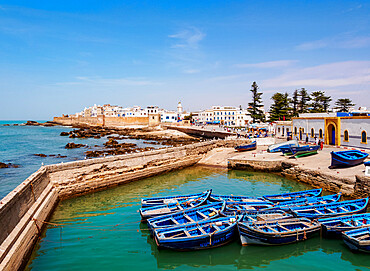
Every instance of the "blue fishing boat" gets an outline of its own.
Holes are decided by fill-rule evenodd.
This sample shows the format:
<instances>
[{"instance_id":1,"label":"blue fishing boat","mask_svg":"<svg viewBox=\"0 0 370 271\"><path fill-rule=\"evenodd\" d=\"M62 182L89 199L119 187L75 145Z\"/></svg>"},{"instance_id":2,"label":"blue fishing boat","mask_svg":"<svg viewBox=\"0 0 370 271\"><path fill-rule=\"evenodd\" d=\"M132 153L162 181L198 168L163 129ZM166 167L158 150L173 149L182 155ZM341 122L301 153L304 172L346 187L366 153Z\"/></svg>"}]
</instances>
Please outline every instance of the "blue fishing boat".
<instances>
[{"instance_id":1,"label":"blue fishing boat","mask_svg":"<svg viewBox=\"0 0 370 271\"><path fill-rule=\"evenodd\" d=\"M293 215L286 212L282 210L263 210L261 211L251 212L244 214L241 220L241 222L248 222L250 223L260 221L280 220L283 219L293 218Z\"/></svg>"},{"instance_id":2,"label":"blue fishing boat","mask_svg":"<svg viewBox=\"0 0 370 271\"><path fill-rule=\"evenodd\" d=\"M205 196L209 191L207 189L207 191L200 193L190 194L186 195L166 196L158 197L142 198L141 200L141 204L143 208L152 207L154 206L167 204L176 203L180 200L185 200L193 198L197 198Z\"/></svg>"},{"instance_id":3,"label":"blue fishing boat","mask_svg":"<svg viewBox=\"0 0 370 271\"><path fill-rule=\"evenodd\" d=\"M235 147L235 150L239 152L246 151L255 150L257 147L257 143L255 140L254 142L250 143L252 144L242 145Z\"/></svg>"},{"instance_id":4,"label":"blue fishing boat","mask_svg":"<svg viewBox=\"0 0 370 271\"><path fill-rule=\"evenodd\" d=\"M367 161L365 162L364 163L365 166L370 166L370 161Z\"/></svg>"},{"instance_id":5,"label":"blue fishing boat","mask_svg":"<svg viewBox=\"0 0 370 271\"><path fill-rule=\"evenodd\" d=\"M357 165L363 163L363 161L367 158L369 154L356 150L349 150L347 151L340 151L336 152L332 151L331 154L331 166L332 168L337 167L349 167Z\"/></svg>"},{"instance_id":6,"label":"blue fishing boat","mask_svg":"<svg viewBox=\"0 0 370 271\"><path fill-rule=\"evenodd\" d=\"M180 226L168 228L154 229L154 238L158 248L164 248L176 250L197 250L218 247L228 243L235 239L237 235L237 227L236 225L237 221L241 219L241 216L235 216L231 217L224 217L187 224Z\"/></svg>"},{"instance_id":7,"label":"blue fishing boat","mask_svg":"<svg viewBox=\"0 0 370 271\"><path fill-rule=\"evenodd\" d=\"M366 210L368 203L368 198L363 198L365 199L350 200L339 202L327 204L321 204L310 206L295 207L291 207L290 210L295 216L300 217L304 217L312 219L330 217L334 216L347 215L366 212Z\"/></svg>"},{"instance_id":8,"label":"blue fishing boat","mask_svg":"<svg viewBox=\"0 0 370 271\"><path fill-rule=\"evenodd\" d=\"M324 236L341 237L342 232L343 232L363 227L370 227L370 213L364 213L363 214L359 214L330 218L320 219L317 221L321 224L323 231Z\"/></svg>"},{"instance_id":9,"label":"blue fishing boat","mask_svg":"<svg viewBox=\"0 0 370 271\"><path fill-rule=\"evenodd\" d=\"M309 145L305 145L307 146L291 147L292 148L282 150L283 154L286 156L293 156L298 158L300 157L312 155L312 154L316 154L320 147L319 145L315 145L311 146Z\"/></svg>"},{"instance_id":10,"label":"blue fishing boat","mask_svg":"<svg viewBox=\"0 0 370 271\"><path fill-rule=\"evenodd\" d=\"M201 196L197 198L193 198L181 200L175 203L171 203L167 204L144 208L142 208L139 210L141 217L142 221L145 221L150 218L154 217L168 214L184 210L190 208L198 207L199 206L210 203L208 200L211 194L212 190L209 190L206 194Z\"/></svg>"},{"instance_id":11,"label":"blue fishing boat","mask_svg":"<svg viewBox=\"0 0 370 271\"><path fill-rule=\"evenodd\" d=\"M322 191L322 189L314 189L312 190L300 191L296 192L282 193L283 194L267 195L263 196L263 198L269 201L274 202L279 202L295 200L306 197L317 197L321 195Z\"/></svg>"},{"instance_id":12,"label":"blue fishing boat","mask_svg":"<svg viewBox=\"0 0 370 271\"><path fill-rule=\"evenodd\" d=\"M252 244L261 245L279 245L292 243L305 240L311 237L320 230L320 223L304 218L291 218L293 219L274 220L270 221L244 222L237 222L241 243L243 246Z\"/></svg>"},{"instance_id":13,"label":"blue fishing boat","mask_svg":"<svg viewBox=\"0 0 370 271\"><path fill-rule=\"evenodd\" d=\"M220 216L220 213L225 209L226 203L224 202L217 202L194 208L186 209L186 210L170 214L152 218L147 221L149 229L152 233L153 229L160 228L179 226L184 224L198 222L204 220L213 219Z\"/></svg>"},{"instance_id":14,"label":"blue fishing boat","mask_svg":"<svg viewBox=\"0 0 370 271\"><path fill-rule=\"evenodd\" d=\"M235 212L239 214L243 214L245 213L263 210L269 208L273 206L273 204L268 202L226 202L226 206L225 211L231 212Z\"/></svg>"},{"instance_id":15,"label":"blue fishing boat","mask_svg":"<svg viewBox=\"0 0 370 271\"><path fill-rule=\"evenodd\" d=\"M348 247L353 251L358 252L365 252L370 253L370 227L363 227L365 228L361 228L345 232L342 233L343 240Z\"/></svg>"},{"instance_id":16,"label":"blue fishing boat","mask_svg":"<svg viewBox=\"0 0 370 271\"><path fill-rule=\"evenodd\" d=\"M276 144L270 145L267 150L269 152L278 152L282 151L282 149L293 147L298 147L299 145L298 141L296 140L291 140L289 141Z\"/></svg>"},{"instance_id":17,"label":"blue fishing boat","mask_svg":"<svg viewBox=\"0 0 370 271\"><path fill-rule=\"evenodd\" d=\"M211 198L216 201L220 201L235 202L267 202L261 197L241 196L231 195L223 195L211 194Z\"/></svg>"},{"instance_id":18,"label":"blue fishing boat","mask_svg":"<svg viewBox=\"0 0 370 271\"><path fill-rule=\"evenodd\" d=\"M311 197L301 198L297 200L288 201L282 202L277 202L272 209L280 209L285 211L289 211L290 208L295 207L308 206L320 204L325 204L337 202L339 201L341 197L341 193L330 195L319 197Z\"/></svg>"}]
</instances>

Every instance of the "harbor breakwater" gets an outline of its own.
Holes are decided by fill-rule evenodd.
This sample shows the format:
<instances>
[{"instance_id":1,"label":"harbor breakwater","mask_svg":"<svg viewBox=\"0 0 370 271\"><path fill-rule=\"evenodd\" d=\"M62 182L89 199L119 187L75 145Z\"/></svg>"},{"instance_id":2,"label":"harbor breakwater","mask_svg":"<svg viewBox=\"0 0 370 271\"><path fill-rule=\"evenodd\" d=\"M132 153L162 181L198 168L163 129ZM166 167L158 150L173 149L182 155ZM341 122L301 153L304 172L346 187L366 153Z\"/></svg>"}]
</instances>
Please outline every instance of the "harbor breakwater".
<instances>
[{"instance_id":1,"label":"harbor breakwater","mask_svg":"<svg viewBox=\"0 0 370 271\"><path fill-rule=\"evenodd\" d=\"M18 186L4 198L0 201L0 270L18 270L24 266L38 238L41 234L45 224L59 200L101 190L113 186L137 180L170 171L194 165L210 150L220 147L234 147L242 142L235 140L212 140L183 146L130 154L113 156L44 166L34 173Z\"/></svg>"}]
</instances>

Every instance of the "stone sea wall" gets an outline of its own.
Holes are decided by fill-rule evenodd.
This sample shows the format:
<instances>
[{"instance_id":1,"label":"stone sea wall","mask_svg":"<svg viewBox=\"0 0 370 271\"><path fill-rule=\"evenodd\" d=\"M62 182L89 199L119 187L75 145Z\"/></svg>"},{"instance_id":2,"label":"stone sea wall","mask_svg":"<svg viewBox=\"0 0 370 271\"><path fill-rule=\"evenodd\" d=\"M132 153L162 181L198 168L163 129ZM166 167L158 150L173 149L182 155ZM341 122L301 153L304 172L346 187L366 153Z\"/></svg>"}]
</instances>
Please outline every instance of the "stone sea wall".
<instances>
[{"instance_id":1,"label":"stone sea wall","mask_svg":"<svg viewBox=\"0 0 370 271\"><path fill-rule=\"evenodd\" d=\"M84 117L80 116L76 117L72 116L66 117L54 117L53 122L66 126L101 126L110 127L114 128L122 126L139 125L149 125L149 117L107 117L102 115L97 117Z\"/></svg>"},{"instance_id":2,"label":"stone sea wall","mask_svg":"<svg viewBox=\"0 0 370 271\"><path fill-rule=\"evenodd\" d=\"M144 152L106 157L46 166L42 167L23 182L4 198L0 203L0 270L17 270L23 267L27 261L34 245L41 233L44 226L43 221L47 220L59 200L101 190L113 186L137 180L169 171L193 165L199 161L206 152L218 147L233 147L241 143L240 141L232 140L214 140L177 147Z\"/></svg>"}]
</instances>

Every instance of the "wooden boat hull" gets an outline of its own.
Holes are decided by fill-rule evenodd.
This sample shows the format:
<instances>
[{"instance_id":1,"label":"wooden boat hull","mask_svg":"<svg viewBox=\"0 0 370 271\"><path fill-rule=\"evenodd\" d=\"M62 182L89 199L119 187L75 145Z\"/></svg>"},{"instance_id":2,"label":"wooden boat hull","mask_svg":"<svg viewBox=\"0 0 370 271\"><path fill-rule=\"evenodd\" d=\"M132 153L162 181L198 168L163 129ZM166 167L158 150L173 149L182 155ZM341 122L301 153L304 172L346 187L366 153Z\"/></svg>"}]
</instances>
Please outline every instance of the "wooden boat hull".
<instances>
[{"instance_id":1,"label":"wooden boat hull","mask_svg":"<svg viewBox=\"0 0 370 271\"><path fill-rule=\"evenodd\" d=\"M339 201L341 197L341 193L336 194L324 196L322 197L310 197L297 200L293 201L288 201L277 203L276 203L272 209L279 209L285 211L289 211L291 207L292 208L295 207L299 207L311 205L324 204L334 203Z\"/></svg>"},{"instance_id":2,"label":"wooden boat hull","mask_svg":"<svg viewBox=\"0 0 370 271\"><path fill-rule=\"evenodd\" d=\"M176 203L180 200L184 200L194 198L198 198L207 193L208 191L205 192L193 194L183 195L170 196L156 197L146 198L142 198L141 201L142 208L146 208L160 205L167 204Z\"/></svg>"},{"instance_id":3,"label":"wooden boat hull","mask_svg":"<svg viewBox=\"0 0 370 271\"><path fill-rule=\"evenodd\" d=\"M294 147L299 146L299 144L297 140L292 140L290 141L289 141L281 143L270 145L267 150L269 152L280 152L283 148L288 147Z\"/></svg>"},{"instance_id":4,"label":"wooden boat hull","mask_svg":"<svg viewBox=\"0 0 370 271\"><path fill-rule=\"evenodd\" d=\"M254 150L257 148L257 144L255 140L253 143L247 145L243 145L235 147L235 150L239 152Z\"/></svg>"},{"instance_id":5,"label":"wooden boat hull","mask_svg":"<svg viewBox=\"0 0 370 271\"><path fill-rule=\"evenodd\" d=\"M367 207L368 203L368 198L364 198L366 199L351 200L334 203L318 205L311 206L295 207L290 208L290 211L297 217L305 217L311 219L340 216L346 215L357 214L366 212Z\"/></svg>"},{"instance_id":6,"label":"wooden boat hull","mask_svg":"<svg viewBox=\"0 0 370 271\"><path fill-rule=\"evenodd\" d=\"M349 151L345 151L331 152L331 166L332 168L339 167L348 167L355 166L362 163L368 156L368 154L360 151L355 150L351 150Z\"/></svg>"},{"instance_id":7,"label":"wooden boat hull","mask_svg":"<svg viewBox=\"0 0 370 271\"><path fill-rule=\"evenodd\" d=\"M350 248L350 250L357 252L363 252L370 253L370 227L366 227L366 228L357 229L345 232L344 231L342 235L344 243Z\"/></svg>"},{"instance_id":8,"label":"wooden boat hull","mask_svg":"<svg viewBox=\"0 0 370 271\"><path fill-rule=\"evenodd\" d=\"M320 225L318 223L311 227L294 231L287 232L269 233L265 233L253 228L252 224L248 223L239 222L238 227L241 243L243 246L250 245L281 245L293 243L305 240L312 237L317 233L318 233L320 229Z\"/></svg>"},{"instance_id":9,"label":"wooden boat hull","mask_svg":"<svg viewBox=\"0 0 370 271\"><path fill-rule=\"evenodd\" d=\"M277 202L281 202L295 200L300 198L309 197L317 197L321 195L322 191L322 189L315 189L311 190L301 191L296 192L279 194L271 195L267 195L263 196L264 199L275 203Z\"/></svg>"},{"instance_id":10,"label":"wooden boat hull","mask_svg":"<svg viewBox=\"0 0 370 271\"><path fill-rule=\"evenodd\" d=\"M210 203L208 200L211 194L212 190L209 190L204 197L188 199L188 200L179 201L178 203L174 203L166 205L161 205L145 208L140 208L139 212L141 216L141 220L144 222L148 219L159 216L165 215L176 212L185 210L190 208L194 208L200 206Z\"/></svg>"},{"instance_id":11,"label":"wooden boat hull","mask_svg":"<svg viewBox=\"0 0 370 271\"><path fill-rule=\"evenodd\" d=\"M370 227L370 213L364 213L362 214L358 214L346 216L331 218L319 219L318 221L322 227L322 232L325 237L341 238L342 233L348 231L364 227ZM366 223L363 222L366 221Z\"/></svg>"},{"instance_id":12,"label":"wooden boat hull","mask_svg":"<svg viewBox=\"0 0 370 271\"><path fill-rule=\"evenodd\" d=\"M151 234L153 233L154 229L164 228L175 227L189 223L199 222L202 221L212 219L219 217L222 212L225 208L226 204L225 202L217 202L219 203L214 203L194 208L189 209L171 214L152 218L147 220L149 229Z\"/></svg>"},{"instance_id":13,"label":"wooden boat hull","mask_svg":"<svg viewBox=\"0 0 370 271\"><path fill-rule=\"evenodd\" d=\"M212 234L203 234L196 236L191 236L175 238L161 238L161 233L166 232L168 229L159 229L154 230L154 238L157 245L159 249L163 248L181 251L195 250L199 250L212 248L221 246L226 244L232 241L236 238L238 233L236 224L238 219L234 217L235 221L231 225L222 230L217 231ZM210 221L199 223L200 226L204 225L204 223L215 223L218 221L227 220L230 218L229 217L216 219ZM176 227L171 229L172 233L176 233L176 230L182 230L182 227ZM186 229L190 229L196 225L198 225L198 223L186 225Z\"/></svg>"}]
</instances>

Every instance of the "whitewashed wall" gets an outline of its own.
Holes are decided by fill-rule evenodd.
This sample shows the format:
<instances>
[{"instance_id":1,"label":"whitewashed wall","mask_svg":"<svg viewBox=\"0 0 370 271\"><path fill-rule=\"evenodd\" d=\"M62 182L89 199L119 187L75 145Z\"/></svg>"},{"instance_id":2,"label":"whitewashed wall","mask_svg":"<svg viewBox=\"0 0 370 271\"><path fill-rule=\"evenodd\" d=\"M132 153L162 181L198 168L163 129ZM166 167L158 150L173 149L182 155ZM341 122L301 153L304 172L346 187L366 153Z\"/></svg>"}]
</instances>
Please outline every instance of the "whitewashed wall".
<instances>
[{"instance_id":1,"label":"whitewashed wall","mask_svg":"<svg viewBox=\"0 0 370 271\"><path fill-rule=\"evenodd\" d=\"M314 144L315 140L314 137L311 137L311 131L312 127L314 130L314 134L317 138L323 140L325 136L325 120L323 119L293 119L293 130L292 130L294 140L296 137L295 133L294 135L295 127L297 128L297 135L299 139L299 129L302 128L304 129L304 132L302 140L305 141L306 139L306 133L308 136L309 142L313 142ZM322 129L323 134L323 138L321 139L319 136L319 130Z\"/></svg>"},{"instance_id":2,"label":"whitewashed wall","mask_svg":"<svg viewBox=\"0 0 370 271\"><path fill-rule=\"evenodd\" d=\"M341 119L341 145L343 146L350 147L354 147L364 149L370 149L370 119ZM369 143L365 144L361 143L361 135L362 131L366 131L367 133L367 142ZM349 134L349 141L347 142L344 141L344 131L347 130Z\"/></svg>"},{"instance_id":3,"label":"whitewashed wall","mask_svg":"<svg viewBox=\"0 0 370 271\"><path fill-rule=\"evenodd\" d=\"M276 138L277 137L287 137L287 132L291 132L291 125L281 124L276 124L275 131Z\"/></svg>"}]
</instances>

